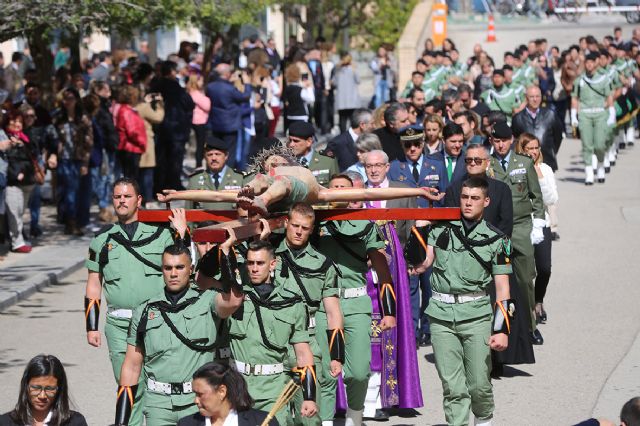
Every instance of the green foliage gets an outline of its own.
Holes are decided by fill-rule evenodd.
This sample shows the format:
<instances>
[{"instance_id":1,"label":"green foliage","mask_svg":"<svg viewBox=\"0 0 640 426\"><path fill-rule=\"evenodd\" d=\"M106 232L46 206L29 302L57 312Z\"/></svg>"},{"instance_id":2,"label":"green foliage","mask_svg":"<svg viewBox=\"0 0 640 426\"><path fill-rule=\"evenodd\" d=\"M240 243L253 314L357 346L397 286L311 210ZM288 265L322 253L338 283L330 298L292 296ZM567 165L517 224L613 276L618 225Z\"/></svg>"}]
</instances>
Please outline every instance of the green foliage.
<instances>
[{"instance_id":1,"label":"green foliage","mask_svg":"<svg viewBox=\"0 0 640 426\"><path fill-rule=\"evenodd\" d=\"M0 42L19 36L30 38L34 31L43 34L58 29L70 32L87 34L93 31L115 31L124 36L130 35L136 30L150 30L177 24L190 24L211 31L218 31L229 25L254 22L258 13L272 2L268 0L122 0L22 0L11 2L3 2L2 19L0 19Z\"/></svg>"},{"instance_id":2,"label":"green foliage","mask_svg":"<svg viewBox=\"0 0 640 426\"><path fill-rule=\"evenodd\" d=\"M379 0L372 3L371 15L363 19L355 21L351 29L352 35L359 35L363 37L365 41L369 46L374 48L384 43L396 44L418 0Z\"/></svg>"}]
</instances>

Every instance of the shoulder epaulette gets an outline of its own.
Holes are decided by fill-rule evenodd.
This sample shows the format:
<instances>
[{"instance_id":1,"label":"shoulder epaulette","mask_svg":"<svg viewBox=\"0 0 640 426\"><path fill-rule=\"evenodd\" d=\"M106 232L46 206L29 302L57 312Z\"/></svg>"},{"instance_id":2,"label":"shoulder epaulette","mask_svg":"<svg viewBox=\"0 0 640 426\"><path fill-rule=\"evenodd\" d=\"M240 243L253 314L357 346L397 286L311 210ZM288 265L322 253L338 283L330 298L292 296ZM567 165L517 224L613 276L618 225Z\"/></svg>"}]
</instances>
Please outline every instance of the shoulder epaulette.
<instances>
[{"instance_id":1,"label":"shoulder epaulette","mask_svg":"<svg viewBox=\"0 0 640 426\"><path fill-rule=\"evenodd\" d=\"M318 151L318 153L319 155L331 158L334 158L333 153L332 151L322 150L323 151Z\"/></svg>"},{"instance_id":2,"label":"shoulder epaulette","mask_svg":"<svg viewBox=\"0 0 640 426\"><path fill-rule=\"evenodd\" d=\"M104 226L101 229L96 232L94 236L96 236L96 237L104 233L106 233L114 227L114 224L108 224Z\"/></svg>"},{"instance_id":3,"label":"shoulder epaulette","mask_svg":"<svg viewBox=\"0 0 640 426\"><path fill-rule=\"evenodd\" d=\"M203 173L206 171L202 168L196 168L192 173L188 175L188 178L190 178Z\"/></svg>"},{"instance_id":4,"label":"shoulder epaulette","mask_svg":"<svg viewBox=\"0 0 640 426\"><path fill-rule=\"evenodd\" d=\"M487 225L488 228L496 233L496 234L501 236L502 237L507 237L501 230L492 224L488 222L485 221Z\"/></svg>"},{"instance_id":5,"label":"shoulder epaulette","mask_svg":"<svg viewBox=\"0 0 640 426\"><path fill-rule=\"evenodd\" d=\"M232 169L234 172L243 176L245 176L245 173L248 173L242 170L236 169Z\"/></svg>"}]
</instances>

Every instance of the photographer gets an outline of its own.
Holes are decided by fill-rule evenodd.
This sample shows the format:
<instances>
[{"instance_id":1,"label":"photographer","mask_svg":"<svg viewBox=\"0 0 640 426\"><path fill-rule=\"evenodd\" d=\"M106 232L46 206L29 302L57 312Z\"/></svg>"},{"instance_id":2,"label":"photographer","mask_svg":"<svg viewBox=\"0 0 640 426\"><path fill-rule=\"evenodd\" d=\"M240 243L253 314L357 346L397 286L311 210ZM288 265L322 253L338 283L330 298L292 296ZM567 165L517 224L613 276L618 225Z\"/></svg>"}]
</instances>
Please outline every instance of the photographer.
<instances>
[{"instance_id":1,"label":"photographer","mask_svg":"<svg viewBox=\"0 0 640 426\"><path fill-rule=\"evenodd\" d=\"M288 66L285 71L285 76L286 86L283 93L282 99L285 109L285 129L287 129L292 121L304 121L308 122L310 116L309 109L309 105L313 105L315 101L315 95L312 81L308 72L301 73L299 66L295 63Z\"/></svg>"}]
</instances>

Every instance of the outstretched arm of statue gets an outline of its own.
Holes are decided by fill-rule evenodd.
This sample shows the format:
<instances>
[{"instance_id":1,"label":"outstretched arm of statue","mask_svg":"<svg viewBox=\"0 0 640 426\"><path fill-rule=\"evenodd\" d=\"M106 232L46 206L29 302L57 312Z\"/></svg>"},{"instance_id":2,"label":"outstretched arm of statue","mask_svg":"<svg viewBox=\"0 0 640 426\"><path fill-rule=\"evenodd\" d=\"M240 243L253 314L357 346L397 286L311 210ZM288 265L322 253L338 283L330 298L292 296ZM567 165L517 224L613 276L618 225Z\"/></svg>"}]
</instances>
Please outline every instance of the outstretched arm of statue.
<instances>
[{"instance_id":1,"label":"outstretched arm of statue","mask_svg":"<svg viewBox=\"0 0 640 426\"><path fill-rule=\"evenodd\" d=\"M345 201L349 202L356 201L367 201L388 200L421 196L432 201L439 201L444 197L445 193L438 192L437 188L423 187L421 188L346 188L324 189L320 190L318 196L320 202L330 202Z\"/></svg>"},{"instance_id":2,"label":"outstretched arm of statue","mask_svg":"<svg viewBox=\"0 0 640 426\"><path fill-rule=\"evenodd\" d=\"M157 196L159 202L167 202L176 200L180 200L204 202L235 202L237 198L238 190L186 190L182 191L170 190L163 190L163 193L158 193Z\"/></svg>"}]
</instances>

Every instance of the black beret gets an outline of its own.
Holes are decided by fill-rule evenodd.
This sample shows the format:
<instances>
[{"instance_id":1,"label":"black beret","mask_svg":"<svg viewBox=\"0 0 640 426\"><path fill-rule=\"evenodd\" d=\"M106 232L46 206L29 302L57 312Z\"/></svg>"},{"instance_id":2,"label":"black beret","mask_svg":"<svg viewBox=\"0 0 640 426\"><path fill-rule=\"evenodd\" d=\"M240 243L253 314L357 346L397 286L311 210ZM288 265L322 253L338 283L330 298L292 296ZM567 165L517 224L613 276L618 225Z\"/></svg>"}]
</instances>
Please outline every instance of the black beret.
<instances>
[{"instance_id":1,"label":"black beret","mask_svg":"<svg viewBox=\"0 0 640 426\"><path fill-rule=\"evenodd\" d=\"M223 151L229 151L229 145L226 141L219 138L215 136L208 132L207 137L206 135L205 149L215 149Z\"/></svg>"},{"instance_id":2,"label":"black beret","mask_svg":"<svg viewBox=\"0 0 640 426\"><path fill-rule=\"evenodd\" d=\"M289 136L293 136L299 138L307 139L315 135L315 130L313 125L307 122L301 121L295 121L289 125Z\"/></svg>"},{"instance_id":3,"label":"black beret","mask_svg":"<svg viewBox=\"0 0 640 426\"><path fill-rule=\"evenodd\" d=\"M511 129L506 122L502 121L498 121L492 126L491 137L498 139L508 139L512 138L513 134Z\"/></svg>"},{"instance_id":4,"label":"black beret","mask_svg":"<svg viewBox=\"0 0 640 426\"><path fill-rule=\"evenodd\" d=\"M600 55L599 54L598 52L591 52L585 56L585 60L589 60L596 61L598 60Z\"/></svg>"},{"instance_id":5,"label":"black beret","mask_svg":"<svg viewBox=\"0 0 640 426\"><path fill-rule=\"evenodd\" d=\"M493 74L494 75L499 75L503 77L504 77L504 73L503 69L494 69Z\"/></svg>"}]
</instances>

